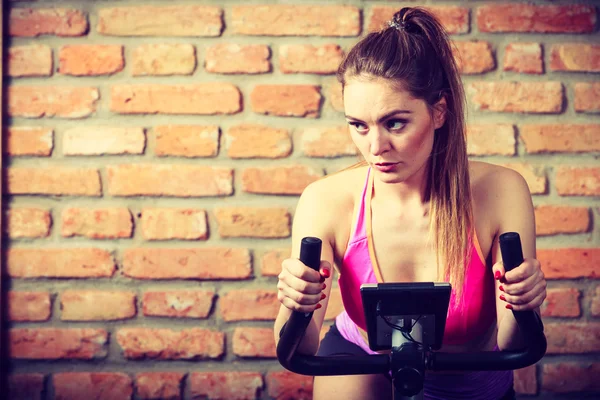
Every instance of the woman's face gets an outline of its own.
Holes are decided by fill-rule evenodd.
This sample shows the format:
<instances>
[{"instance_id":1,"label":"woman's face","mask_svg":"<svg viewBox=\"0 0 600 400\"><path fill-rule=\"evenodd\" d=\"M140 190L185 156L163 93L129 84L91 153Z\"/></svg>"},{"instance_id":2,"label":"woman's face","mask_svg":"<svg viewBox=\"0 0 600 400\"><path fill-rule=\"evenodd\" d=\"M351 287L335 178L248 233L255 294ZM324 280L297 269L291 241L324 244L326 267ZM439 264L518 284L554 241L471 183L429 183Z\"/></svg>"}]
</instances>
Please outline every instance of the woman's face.
<instances>
[{"instance_id":1,"label":"woman's face","mask_svg":"<svg viewBox=\"0 0 600 400\"><path fill-rule=\"evenodd\" d=\"M432 150L435 130L444 124L444 112L436 108L432 115L424 100L414 98L406 90L400 90L385 79L377 78L367 80L363 78L351 78L346 83L344 89L344 104L346 117L352 138L364 158L381 181L389 183L405 182L410 179L422 179ZM441 100L440 104L444 110L445 100Z\"/></svg>"}]
</instances>

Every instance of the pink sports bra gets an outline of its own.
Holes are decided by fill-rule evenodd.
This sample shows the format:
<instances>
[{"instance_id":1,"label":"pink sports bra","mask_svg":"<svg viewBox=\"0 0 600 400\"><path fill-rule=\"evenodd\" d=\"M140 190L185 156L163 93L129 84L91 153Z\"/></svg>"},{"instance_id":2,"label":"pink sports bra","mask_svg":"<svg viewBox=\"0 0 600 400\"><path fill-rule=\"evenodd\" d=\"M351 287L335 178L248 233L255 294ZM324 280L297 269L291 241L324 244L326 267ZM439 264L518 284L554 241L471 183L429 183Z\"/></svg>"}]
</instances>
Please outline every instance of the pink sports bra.
<instances>
[{"instance_id":1,"label":"pink sports bra","mask_svg":"<svg viewBox=\"0 0 600 400\"><path fill-rule=\"evenodd\" d=\"M458 345L466 343L488 331L495 320L496 316L494 293L494 283L491 268L487 268L474 233L470 242L471 258L466 270L465 281L462 301L459 307L456 303L456 293L452 291L445 329L443 345ZM345 331L349 321L342 321L348 317L357 326L366 331L362 301L359 289L361 284L382 282L382 280L373 249L371 230L371 199L373 187L369 168L357 216L356 228L350 239L344 256L338 281L345 310L336 320L342 324L338 327ZM358 340L356 334L341 332L346 337L352 336ZM359 344L364 348L364 343Z\"/></svg>"}]
</instances>

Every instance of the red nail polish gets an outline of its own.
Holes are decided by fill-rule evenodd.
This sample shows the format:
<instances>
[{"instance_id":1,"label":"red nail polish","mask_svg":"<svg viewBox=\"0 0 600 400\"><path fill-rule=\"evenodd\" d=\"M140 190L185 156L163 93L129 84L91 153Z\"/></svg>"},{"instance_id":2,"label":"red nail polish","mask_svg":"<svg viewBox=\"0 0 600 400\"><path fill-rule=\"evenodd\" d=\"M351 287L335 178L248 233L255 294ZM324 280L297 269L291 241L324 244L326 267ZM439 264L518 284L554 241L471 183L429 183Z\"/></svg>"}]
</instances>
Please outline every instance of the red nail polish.
<instances>
[{"instance_id":1,"label":"red nail polish","mask_svg":"<svg viewBox=\"0 0 600 400\"><path fill-rule=\"evenodd\" d=\"M500 271L496 271L494 276L496 280L500 278L501 276L501 275Z\"/></svg>"},{"instance_id":2,"label":"red nail polish","mask_svg":"<svg viewBox=\"0 0 600 400\"><path fill-rule=\"evenodd\" d=\"M512 311L513 307L511 304L507 304L506 307L507 309L511 309Z\"/></svg>"},{"instance_id":3,"label":"red nail polish","mask_svg":"<svg viewBox=\"0 0 600 400\"><path fill-rule=\"evenodd\" d=\"M322 306L319 302L319 305L318 303L315 309L316 310L321 308Z\"/></svg>"},{"instance_id":4,"label":"red nail polish","mask_svg":"<svg viewBox=\"0 0 600 400\"><path fill-rule=\"evenodd\" d=\"M326 298L326 295L324 294L322 294L320 300L322 300Z\"/></svg>"},{"instance_id":5,"label":"red nail polish","mask_svg":"<svg viewBox=\"0 0 600 400\"><path fill-rule=\"evenodd\" d=\"M329 278L330 276L330 271L328 269L324 269L323 271L323 275L325 278Z\"/></svg>"},{"instance_id":6,"label":"red nail polish","mask_svg":"<svg viewBox=\"0 0 600 400\"><path fill-rule=\"evenodd\" d=\"M502 295L499 296L500 300L505 301L506 301L506 298Z\"/></svg>"},{"instance_id":7,"label":"red nail polish","mask_svg":"<svg viewBox=\"0 0 600 400\"><path fill-rule=\"evenodd\" d=\"M323 288L323 291L326 287L326 284L323 284L322 290Z\"/></svg>"},{"instance_id":8,"label":"red nail polish","mask_svg":"<svg viewBox=\"0 0 600 400\"><path fill-rule=\"evenodd\" d=\"M500 291L504 292L504 289L502 285L500 285L499 288Z\"/></svg>"}]
</instances>

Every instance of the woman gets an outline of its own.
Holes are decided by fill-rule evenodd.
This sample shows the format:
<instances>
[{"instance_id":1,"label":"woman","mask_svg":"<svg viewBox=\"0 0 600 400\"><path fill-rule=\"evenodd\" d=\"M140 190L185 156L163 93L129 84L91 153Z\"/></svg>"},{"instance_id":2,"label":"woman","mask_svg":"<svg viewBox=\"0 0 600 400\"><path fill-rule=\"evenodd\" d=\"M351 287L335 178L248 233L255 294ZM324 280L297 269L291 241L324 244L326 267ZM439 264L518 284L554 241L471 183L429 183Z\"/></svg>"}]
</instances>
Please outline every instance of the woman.
<instances>
[{"instance_id":1,"label":"woman","mask_svg":"<svg viewBox=\"0 0 600 400\"><path fill-rule=\"evenodd\" d=\"M295 214L293 228L293 257L283 262L278 285L281 308L275 323L275 338L293 310L303 312L316 311L298 350L302 353L325 355L374 353L368 348L359 285L368 282L390 282L449 281L453 286L442 351L482 351L518 349L522 344L522 338L511 310L538 310L546 295L546 283L539 263L535 258L535 229L533 207L527 184L519 174L506 168L468 160L466 155L463 89L447 36L435 17L422 9L404 8L395 14L387 29L370 34L353 47L339 67L338 78L343 85L344 106L351 137L365 159L363 163L313 183L302 194ZM429 399L514 399L511 370L461 373L426 373L424 396ZM381 399L392 394L388 375L316 376L314 384L314 399ZM499 234L515 230L521 237L525 262L505 274L498 245ZM332 269L335 265L339 272L339 284L345 309L320 344L319 337L332 284ZM320 272L310 269L298 260L300 239L306 236L320 237L323 242Z\"/></svg>"}]
</instances>

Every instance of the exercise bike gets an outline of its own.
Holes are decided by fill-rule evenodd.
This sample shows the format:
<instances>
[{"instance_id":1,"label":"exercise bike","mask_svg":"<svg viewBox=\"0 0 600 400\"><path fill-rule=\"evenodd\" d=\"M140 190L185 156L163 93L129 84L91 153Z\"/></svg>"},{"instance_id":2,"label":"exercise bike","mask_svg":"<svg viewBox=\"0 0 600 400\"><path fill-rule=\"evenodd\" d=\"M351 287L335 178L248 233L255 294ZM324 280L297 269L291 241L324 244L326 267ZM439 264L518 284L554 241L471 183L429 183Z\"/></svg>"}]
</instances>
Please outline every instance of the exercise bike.
<instances>
[{"instance_id":1,"label":"exercise bike","mask_svg":"<svg viewBox=\"0 0 600 400\"><path fill-rule=\"evenodd\" d=\"M391 353L360 356L335 356L325 357L294 354L314 313L293 312L289 319L280 331L280 339L277 348L277 357L281 365L288 370L299 374L314 376L349 375L391 373L393 396L394 400L422 400L425 370L440 371L515 370L534 364L544 356L547 344L541 319L534 311L512 311L515 317L527 347L519 351L494 351L463 353L448 353L435 351L441 347L451 290L450 283L424 283L394 283L362 284L361 289L369 342L369 347L373 350L391 349ZM517 232L506 232L499 237L504 269L508 271L523 263L523 258L520 238ZM301 242L300 259L304 264L318 271L320 265L321 239L306 236Z\"/></svg>"}]
</instances>

